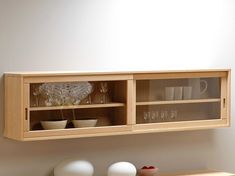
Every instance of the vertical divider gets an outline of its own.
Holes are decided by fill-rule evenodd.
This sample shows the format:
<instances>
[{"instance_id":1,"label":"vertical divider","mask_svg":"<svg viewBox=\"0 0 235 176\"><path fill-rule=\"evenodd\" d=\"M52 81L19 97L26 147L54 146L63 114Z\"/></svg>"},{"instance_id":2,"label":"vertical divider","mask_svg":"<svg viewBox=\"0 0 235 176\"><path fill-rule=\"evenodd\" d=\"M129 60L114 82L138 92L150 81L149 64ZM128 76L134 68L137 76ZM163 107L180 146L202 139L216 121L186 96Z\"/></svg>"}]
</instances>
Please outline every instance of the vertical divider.
<instances>
[{"instance_id":1,"label":"vertical divider","mask_svg":"<svg viewBox=\"0 0 235 176\"><path fill-rule=\"evenodd\" d=\"M221 119L225 119L229 118L226 116L228 115L227 112L228 104L229 100L227 94L228 93L227 90L227 77L221 77L221 105L220 107L221 111L220 113Z\"/></svg>"},{"instance_id":2,"label":"vertical divider","mask_svg":"<svg viewBox=\"0 0 235 176\"><path fill-rule=\"evenodd\" d=\"M136 81L132 79L128 80L127 81L127 125L131 125L136 124Z\"/></svg>"},{"instance_id":3,"label":"vertical divider","mask_svg":"<svg viewBox=\"0 0 235 176\"><path fill-rule=\"evenodd\" d=\"M230 124L231 118L231 70L228 70L226 80L227 80L226 84L227 88L226 86L227 95L226 93L227 105L226 103L227 107L226 110L227 124L230 125L231 123Z\"/></svg>"},{"instance_id":4,"label":"vertical divider","mask_svg":"<svg viewBox=\"0 0 235 176\"><path fill-rule=\"evenodd\" d=\"M24 110L25 110L24 113L24 132L28 132L30 129L30 114L29 110L30 104L29 106L30 100L30 87L29 83L25 83L24 86Z\"/></svg>"}]
</instances>

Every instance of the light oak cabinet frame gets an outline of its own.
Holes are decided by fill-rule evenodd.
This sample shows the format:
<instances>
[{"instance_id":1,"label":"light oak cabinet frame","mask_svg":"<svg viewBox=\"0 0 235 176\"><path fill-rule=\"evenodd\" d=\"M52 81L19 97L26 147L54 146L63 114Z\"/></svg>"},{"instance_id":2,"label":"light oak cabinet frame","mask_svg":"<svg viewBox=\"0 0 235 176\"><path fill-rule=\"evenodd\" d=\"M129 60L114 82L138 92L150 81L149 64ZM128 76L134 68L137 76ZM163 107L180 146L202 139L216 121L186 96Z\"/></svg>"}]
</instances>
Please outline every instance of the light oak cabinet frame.
<instances>
[{"instance_id":1,"label":"light oak cabinet frame","mask_svg":"<svg viewBox=\"0 0 235 176\"><path fill-rule=\"evenodd\" d=\"M176 131L193 130L208 129L220 127L228 127L230 124L230 80L231 70L227 69L222 69L220 70L203 70L181 71L168 71L136 72L90 73L82 73L70 72L64 73L60 72L53 73L41 72L37 73L33 72L12 73L5 73L5 121L4 136L12 139L24 141L71 138L88 137L131 134L159 132ZM124 81L126 86L126 99L125 103L115 103L111 105L107 104L101 105L80 105L69 107L52 107L55 109L65 108L69 109L84 108L84 106L89 106L94 108L121 107L125 108L125 125L95 127L91 128L73 128L57 130L45 130L31 131L29 127L30 120L30 110L43 110L47 109L50 110L50 107L45 107L33 109L30 105L30 100L29 96L30 88L30 84L36 83L55 82L73 82L77 81ZM139 80L174 79L187 78L209 78L212 77L220 77L220 99L206 101L215 101L220 102L220 118L218 119L187 121L179 121L159 123L139 124L136 123L136 107L142 104L146 105L151 104L161 105L162 101L148 102L136 102L136 82ZM163 102L170 104L183 104L191 100L178 100L173 102ZM193 100L189 103L202 103L206 100Z\"/></svg>"}]
</instances>

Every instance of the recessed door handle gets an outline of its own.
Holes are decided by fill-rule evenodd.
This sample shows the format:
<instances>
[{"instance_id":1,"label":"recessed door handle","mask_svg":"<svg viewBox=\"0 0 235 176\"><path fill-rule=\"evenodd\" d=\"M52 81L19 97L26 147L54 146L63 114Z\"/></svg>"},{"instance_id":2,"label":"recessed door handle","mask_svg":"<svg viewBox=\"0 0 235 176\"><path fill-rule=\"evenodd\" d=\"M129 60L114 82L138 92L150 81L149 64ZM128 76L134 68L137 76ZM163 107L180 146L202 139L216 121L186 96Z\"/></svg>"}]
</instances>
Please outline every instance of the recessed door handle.
<instances>
[{"instance_id":1,"label":"recessed door handle","mask_svg":"<svg viewBox=\"0 0 235 176\"><path fill-rule=\"evenodd\" d=\"M25 120L28 120L28 108L25 108Z\"/></svg>"}]
</instances>

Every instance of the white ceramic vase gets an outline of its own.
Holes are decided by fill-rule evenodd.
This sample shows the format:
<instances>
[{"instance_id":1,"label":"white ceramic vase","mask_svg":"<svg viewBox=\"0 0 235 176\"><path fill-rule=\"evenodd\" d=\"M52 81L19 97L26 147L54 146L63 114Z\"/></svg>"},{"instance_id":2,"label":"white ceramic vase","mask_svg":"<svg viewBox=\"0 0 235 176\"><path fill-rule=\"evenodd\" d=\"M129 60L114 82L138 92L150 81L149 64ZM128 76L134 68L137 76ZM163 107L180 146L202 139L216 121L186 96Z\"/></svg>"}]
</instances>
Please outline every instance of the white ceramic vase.
<instances>
[{"instance_id":1,"label":"white ceramic vase","mask_svg":"<svg viewBox=\"0 0 235 176\"><path fill-rule=\"evenodd\" d=\"M108 176L136 176L137 170L136 172L136 168L132 163L126 162L119 162L112 164L108 169Z\"/></svg>"},{"instance_id":2,"label":"white ceramic vase","mask_svg":"<svg viewBox=\"0 0 235 176\"><path fill-rule=\"evenodd\" d=\"M65 160L58 164L54 169L54 176L93 176L94 172L94 168L92 164L89 162L85 160Z\"/></svg>"}]
</instances>

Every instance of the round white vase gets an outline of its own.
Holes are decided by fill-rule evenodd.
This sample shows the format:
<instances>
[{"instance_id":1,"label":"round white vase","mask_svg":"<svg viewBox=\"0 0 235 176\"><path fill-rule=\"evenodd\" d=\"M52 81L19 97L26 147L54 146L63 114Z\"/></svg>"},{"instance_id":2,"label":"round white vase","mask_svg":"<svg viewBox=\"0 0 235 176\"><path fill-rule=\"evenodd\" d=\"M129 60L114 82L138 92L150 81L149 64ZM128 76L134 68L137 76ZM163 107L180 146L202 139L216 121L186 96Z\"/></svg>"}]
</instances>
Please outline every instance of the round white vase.
<instances>
[{"instance_id":1,"label":"round white vase","mask_svg":"<svg viewBox=\"0 0 235 176\"><path fill-rule=\"evenodd\" d=\"M85 160L65 160L57 165L54 169L54 176L93 176L94 172L94 168L92 164L89 162Z\"/></svg>"},{"instance_id":2,"label":"round white vase","mask_svg":"<svg viewBox=\"0 0 235 176\"><path fill-rule=\"evenodd\" d=\"M112 164L108 169L108 176L136 176L137 170L136 172L136 168L132 163L126 162L119 162Z\"/></svg>"}]
</instances>

